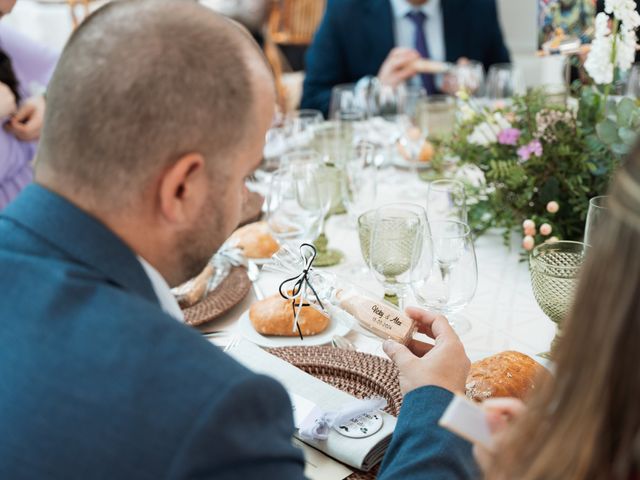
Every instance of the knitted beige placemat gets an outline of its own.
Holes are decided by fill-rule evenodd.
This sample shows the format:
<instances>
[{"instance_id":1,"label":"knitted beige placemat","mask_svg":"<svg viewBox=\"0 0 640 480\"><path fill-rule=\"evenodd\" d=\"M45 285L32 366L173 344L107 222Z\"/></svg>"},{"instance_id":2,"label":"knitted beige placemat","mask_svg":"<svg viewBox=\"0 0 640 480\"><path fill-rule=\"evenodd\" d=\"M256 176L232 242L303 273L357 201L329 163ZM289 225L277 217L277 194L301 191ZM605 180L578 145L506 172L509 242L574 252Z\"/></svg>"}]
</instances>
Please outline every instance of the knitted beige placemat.
<instances>
[{"instance_id":1,"label":"knitted beige placemat","mask_svg":"<svg viewBox=\"0 0 640 480\"><path fill-rule=\"evenodd\" d=\"M233 267L228 275L216 289L211 292L201 301L190 307L183 310L186 323L192 326L200 326L217 318L225 313L244 299L251 288L251 282L244 267Z\"/></svg>"}]
</instances>

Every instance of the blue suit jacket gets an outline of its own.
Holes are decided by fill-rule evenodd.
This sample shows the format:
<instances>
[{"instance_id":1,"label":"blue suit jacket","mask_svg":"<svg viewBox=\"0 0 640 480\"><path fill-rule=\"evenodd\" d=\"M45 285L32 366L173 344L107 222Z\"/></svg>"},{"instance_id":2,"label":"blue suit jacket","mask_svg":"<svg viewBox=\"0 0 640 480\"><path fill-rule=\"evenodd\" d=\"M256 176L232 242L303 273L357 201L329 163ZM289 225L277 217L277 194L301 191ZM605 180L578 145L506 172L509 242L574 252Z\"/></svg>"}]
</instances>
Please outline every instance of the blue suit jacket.
<instances>
[{"instance_id":1,"label":"blue suit jacket","mask_svg":"<svg viewBox=\"0 0 640 480\"><path fill-rule=\"evenodd\" d=\"M389 0L328 0L326 11L313 42L306 55L306 73L301 108L318 109L327 114L332 87L341 84L355 82L366 75L376 75L387 56L395 45L393 12ZM486 68L495 63L510 62L509 53L504 43L498 19L495 0L442 0L446 58L449 62L455 62L462 57L481 61Z\"/></svg>"},{"instance_id":2,"label":"blue suit jacket","mask_svg":"<svg viewBox=\"0 0 640 480\"><path fill-rule=\"evenodd\" d=\"M33 184L0 215L0 432L0 478L7 479L215 479L302 479L304 466L301 452L291 445L293 423L288 395L275 380L248 371L203 338L162 311L148 279L133 252L106 227L58 195ZM426 424L446 406L450 393L427 387L407 396L406 420L401 422L385 466L388 478L397 478L398 472L417 472L411 465L421 465L439 472L465 472L469 465L467 444ZM428 478L453 478L449 475Z\"/></svg>"}]
</instances>

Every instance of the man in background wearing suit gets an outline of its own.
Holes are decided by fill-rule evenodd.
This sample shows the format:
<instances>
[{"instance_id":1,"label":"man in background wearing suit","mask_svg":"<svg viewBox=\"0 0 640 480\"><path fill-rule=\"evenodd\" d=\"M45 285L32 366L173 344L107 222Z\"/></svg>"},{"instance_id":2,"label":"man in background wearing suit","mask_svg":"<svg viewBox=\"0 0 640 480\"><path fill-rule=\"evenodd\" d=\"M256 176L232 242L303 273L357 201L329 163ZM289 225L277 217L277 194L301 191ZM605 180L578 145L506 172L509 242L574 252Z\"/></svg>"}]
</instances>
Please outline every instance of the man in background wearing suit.
<instances>
[{"instance_id":1,"label":"man in background wearing suit","mask_svg":"<svg viewBox=\"0 0 640 480\"><path fill-rule=\"evenodd\" d=\"M35 184L27 187L0 217L0 479L301 479L305 468L301 452L292 446L293 421L290 402L284 387L269 377L253 374L181 322L182 316L169 288L197 274L238 223L245 177L258 166L275 105L274 85L268 66L246 31L196 3L179 0L124 0L108 4L80 26L65 48L49 87L47 113L35 171ZM455 391L463 389L469 365L461 343L444 318L413 311L423 330L438 342L432 349L418 342L409 348L393 343L385 347L399 367L406 398L380 478L463 478L473 474L469 444L438 428L436 422Z\"/></svg>"},{"instance_id":2,"label":"man in background wearing suit","mask_svg":"<svg viewBox=\"0 0 640 480\"><path fill-rule=\"evenodd\" d=\"M376 75L383 84L394 86L408 80L424 87L429 94L438 92L441 82L432 75L416 75L414 61L421 57L439 61L457 62L464 59L481 61L487 70L492 64L510 62L509 53L504 43L494 0L328 0L325 15L306 57L306 71L301 108L319 109L327 114L332 88L336 85L355 82L364 76Z\"/></svg>"}]
</instances>

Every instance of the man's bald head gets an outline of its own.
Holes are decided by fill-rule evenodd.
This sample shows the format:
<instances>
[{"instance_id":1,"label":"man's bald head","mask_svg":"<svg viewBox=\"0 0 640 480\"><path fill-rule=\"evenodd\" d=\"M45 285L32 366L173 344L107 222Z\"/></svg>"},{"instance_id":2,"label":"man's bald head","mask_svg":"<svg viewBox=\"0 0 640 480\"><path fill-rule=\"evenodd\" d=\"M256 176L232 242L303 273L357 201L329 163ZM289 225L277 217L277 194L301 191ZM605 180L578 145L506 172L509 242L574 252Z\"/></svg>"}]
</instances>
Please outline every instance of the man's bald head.
<instances>
[{"instance_id":1,"label":"man's bald head","mask_svg":"<svg viewBox=\"0 0 640 480\"><path fill-rule=\"evenodd\" d=\"M222 180L234 157L234 150L254 126L256 83L268 78L268 69L249 35L234 23L193 2L174 0L126 0L113 2L91 16L74 34L63 52L47 93L47 114L36 165L36 180L63 185L66 193L97 202L108 201L113 207L124 206L135 200L159 172L186 153L197 152L205 158L208 169Z\"/></svg>"}]
</instances>

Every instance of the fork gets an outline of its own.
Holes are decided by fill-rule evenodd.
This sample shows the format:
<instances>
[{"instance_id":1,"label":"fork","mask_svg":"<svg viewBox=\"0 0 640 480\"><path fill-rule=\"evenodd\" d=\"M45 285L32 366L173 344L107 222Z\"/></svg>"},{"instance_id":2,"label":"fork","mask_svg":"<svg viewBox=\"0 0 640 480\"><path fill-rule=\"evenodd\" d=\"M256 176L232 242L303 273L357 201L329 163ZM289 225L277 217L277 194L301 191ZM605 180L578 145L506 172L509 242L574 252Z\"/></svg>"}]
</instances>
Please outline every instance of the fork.
<instances>
[{"instance_id":1,"label":"fork","mask_svg":"<svg viewBox=\"0 0 640 480\"><path fill-rule=\"evenodd\" d=\"M227 352L236 348L240 343L242 339L243 338L239 335L234 335L231 340L224 349L225 350L222 351Z\"/></svg>"}]
</instances>

